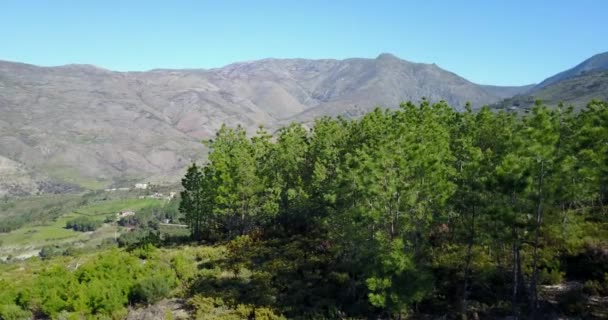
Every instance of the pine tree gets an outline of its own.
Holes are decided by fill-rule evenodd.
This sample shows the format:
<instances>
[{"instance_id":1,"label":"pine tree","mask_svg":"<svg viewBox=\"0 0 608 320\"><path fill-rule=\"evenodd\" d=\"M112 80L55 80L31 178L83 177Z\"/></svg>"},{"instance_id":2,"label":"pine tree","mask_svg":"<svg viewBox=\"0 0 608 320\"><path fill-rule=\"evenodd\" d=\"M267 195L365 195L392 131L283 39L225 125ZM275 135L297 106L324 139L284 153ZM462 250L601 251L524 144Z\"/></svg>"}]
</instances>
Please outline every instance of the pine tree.
<instances>
[{"instance_id":1,"label":"pine tree","mask_svg":"<svg viewBox=\"0 0 608 320\"><path fill-rule=\"evenodd\" d=\"M179 205L179 211L185 216L186 222L190 227L191 235L195 240L202 240L203 216L204 215L209 213L204 212L205 202L209 200L204 198L203 175L200 168L194 163L188 168L186 175L182 180L182 185L184 189L181 193L181 201Z\"/></svg>"}]
</instances>

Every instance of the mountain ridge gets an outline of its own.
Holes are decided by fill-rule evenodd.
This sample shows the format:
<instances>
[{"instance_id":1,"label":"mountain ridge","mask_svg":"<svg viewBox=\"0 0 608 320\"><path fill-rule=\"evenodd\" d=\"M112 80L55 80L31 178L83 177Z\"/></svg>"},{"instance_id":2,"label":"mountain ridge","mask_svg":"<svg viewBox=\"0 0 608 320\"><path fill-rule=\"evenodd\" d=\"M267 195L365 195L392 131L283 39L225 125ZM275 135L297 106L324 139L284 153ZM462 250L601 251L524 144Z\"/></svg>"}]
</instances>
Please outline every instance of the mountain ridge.
<instances>
[{"instance_id":1,"label":"mountain ridge","mask_svg":"<svg viewBox=\"0 0 608 320\"><path fill-rule=\"evenodd\" d=\"M595 71L604 71L608 70L608 52L604 52L596 54L573 67L567 70L558 73L544 80L535 87L534 90L539 90L554 83L574 77L586 72Z\"/></svg>"},{"instance_id":2,"label":"mountain ridge","mask_svg":"<svg viewBox=\"0 0 608 320\"><path fill-rule=\"evenodd\" d=\"M593 99L608 100L608 52L603 52L595 55L587 59L571 68L547 78L537 85L524 92L506 98L492 107L499 108L507 108L510 110L526 110L535 104L535 100L541 100L542 102L552 106L556 106L561 103L565 105L570 105L577 109L581 109Z\"/></svg>"},{"instance_id":3,"label":"mountain ridge","mask_svg":"<svg viewBox=\"0 0 608 320\"><path fill-rule=\"evenodd\" d=\"M114 71L87 64L72 64L61 66L43 67L17 62L0 61L0 155L14 162L32 177L46 177L37 179L70 186L77 185L87 188L97 188L135 181L177 181L188 163L205 160L206 149L199 141L212 138L222 124L244 126L251 134L261 125L273 130L290 122L308 122L321 115L356 117L378 106L395 108L403 101L419 101L423 96L433 101L443 100L460 109L469 101L476 107L501 100L500 95L433 64L411 62L389 54L381 54L375 58L325 59L283 59L271 58L246 62L238 62L214 69L154 69L150 71ZM23 184L34 194L39 184L32 180ZM0 186L0 195L19 189Z\"/></svg>"}]
</instances>

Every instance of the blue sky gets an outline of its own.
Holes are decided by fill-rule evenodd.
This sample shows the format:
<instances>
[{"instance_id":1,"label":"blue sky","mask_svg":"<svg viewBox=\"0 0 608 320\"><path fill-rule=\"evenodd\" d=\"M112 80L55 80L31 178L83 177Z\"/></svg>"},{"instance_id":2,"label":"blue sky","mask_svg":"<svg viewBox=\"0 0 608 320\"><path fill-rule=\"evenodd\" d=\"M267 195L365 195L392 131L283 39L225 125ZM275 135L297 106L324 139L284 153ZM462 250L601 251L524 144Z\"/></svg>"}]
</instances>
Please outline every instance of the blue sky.
<instances>
[{"instance_id":1,"label":"blue sky","mask_svg":"<svg viewBox=\"0 0 608 320\"><path fill-rule=\"evenodd\" d=\"M213 68L233 62L271 57L282 58L322 58L375 57L382 52L390 52L404 59L417 62L435 63L472 81L485 84L516 85L538 82L546 77L570 67L597 53L608 51L608 0L551 1L514 1L502 0L470 1L354 1L332 0L235 1L227 0L203 1L47 1L5 0L0 3L0 59L44 65L58 65L72 63L88 63L114 70L145 70L155 68Z\"/></svg>"}]
</instances>

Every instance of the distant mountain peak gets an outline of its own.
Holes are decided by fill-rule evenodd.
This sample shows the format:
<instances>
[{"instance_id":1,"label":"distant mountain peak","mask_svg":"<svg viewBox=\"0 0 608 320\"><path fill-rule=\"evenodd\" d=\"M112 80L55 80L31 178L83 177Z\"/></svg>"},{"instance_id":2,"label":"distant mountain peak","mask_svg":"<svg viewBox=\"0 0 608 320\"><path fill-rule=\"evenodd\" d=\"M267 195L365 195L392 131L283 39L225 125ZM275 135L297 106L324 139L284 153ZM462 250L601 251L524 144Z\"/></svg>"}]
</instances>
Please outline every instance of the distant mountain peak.
<instances>
[{"instance_id":1,"label":"distant mountain peak","mask_svg":"<svg viewBox=\"0 0 608 320\"><path fill-rule=\"evenodd\" d=\"M110 70L91 64L65 64L67 65L57 66L60 68L79 69L88 69L99 70L110 71Z\"/></svg>"},{"instance_id":2,"label":"distant mountain peak","mask_svg":"<svg viewBox=\"0 0 608 320\"><path fill-rule=\"evenodd\" d=\"M401 59L394 55L390 53L382 53L378 55L376 59L379 60L401 60Z\"/></svg>"}]
</instances>

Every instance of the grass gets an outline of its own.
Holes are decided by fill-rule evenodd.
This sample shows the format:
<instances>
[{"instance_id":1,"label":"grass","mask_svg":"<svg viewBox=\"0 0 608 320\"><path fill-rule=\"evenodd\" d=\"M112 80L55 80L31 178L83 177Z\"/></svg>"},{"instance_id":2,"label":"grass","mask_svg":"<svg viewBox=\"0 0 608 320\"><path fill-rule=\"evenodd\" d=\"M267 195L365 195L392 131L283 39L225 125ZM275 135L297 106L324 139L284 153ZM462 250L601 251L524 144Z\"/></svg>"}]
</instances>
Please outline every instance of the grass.
<instances>
[{"instance_id":1,"label":"grass","mask_svg":"<svg viewBox=\"0 0 608 320\"><path fill-rule=\"evenodd\" d=\"M87 206L80 207L72 213L72 218L81 215L87 216L96 219L102 220L109 214L114 214L122 210L131 210L136 211L145 207L161 203L161 200L153 199L126 199L122 200L115 200L105 201Z\"/></svg>"},{"instance_id":2,"label":"grass","mask_svg":"<svg viewBox=\"0 0 608 320\"><path fill-rule=\"evenodd\" d=\"M103 221L107 216L113 215L122 210L131 210L136 211L145 207L161 203L161 200L151 199L125 199L121 200L111 200L95 202L90 205L86 205L79 207L75 210L64 214L48 222L37 225L33 223L8 233L0 234L0 242L3 246L0 250L0 254L5 254L9 253L15 255L19 253L48 245L55 245L69 243L81 242L87 245L94 245L98 244L105 238L114 236L115 232L119 231L118 226L111 224L105 224L96 231L84 233L65 228L67 221L80 216L86 216L96 220Z\"/></svg>"},{"instance_id":3,"label":"grass","mask_svg":"<svg viewBox=\"0 0 608 320\"><path fill-rule=\"evenodd\" d=\"M112 183L108 180L102 180L85 176L76 171L72 167L57 165L52 165L44 168L46 173L53 178L67 183L74 184L80 186L85 189L92 190L98 190L103 189Z\"/></svg>"},{"instance_id":4,"label":"grass","mask_svg":"<svg viewBox=\"0 0 608 320\"><path fill-rule=\"evenodd\" d=\"M11 199L6 201L0 200L0 217L5 216L13 216L20 215L33 210L46 210L57 207L75 207L81 199L81 195L77 194L64 194L60 195L51 195L37 196L22 198Z\"/></svg>"}]
</instances>

